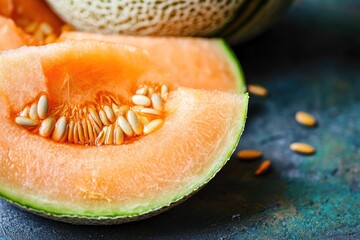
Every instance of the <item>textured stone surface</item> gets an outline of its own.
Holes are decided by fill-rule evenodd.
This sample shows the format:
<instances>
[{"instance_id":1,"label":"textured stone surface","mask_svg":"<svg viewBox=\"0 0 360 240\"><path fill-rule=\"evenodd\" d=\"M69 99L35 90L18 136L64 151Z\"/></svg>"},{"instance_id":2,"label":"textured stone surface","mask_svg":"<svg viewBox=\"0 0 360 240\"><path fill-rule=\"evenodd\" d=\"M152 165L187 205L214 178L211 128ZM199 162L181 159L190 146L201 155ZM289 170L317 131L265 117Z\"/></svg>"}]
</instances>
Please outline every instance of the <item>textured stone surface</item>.
<instances>
[{"instance_id":1,"label":"textured stone surface","mask_svg":"<svg viewBox=\"0 0 360 240\"><path fill-rule=\"evenodd\" d=\"M360 36L355 34L358 29L359 16L352 15L357 1L329 1L329 7L318 3L324 1L304 0L299 2L278 25L253 41L235 48L244 68L248 82L261 84L267 87L270 93L268 98L251 97L248 121L239 149L254 148L264 151L264 157L272 160L273 164L270 173L260 177L254 177L254 171L261 161L241 162L234 157L215 178L202 190L186 202L158 216L142 221L116 226L75 226L45 219L17 209L0 199L0 239L158 239L310 239L360 239L360 70L359 66ZM287 146L293 141L305 141L317 147L317 153L312 156L302 156L291 152ZM317 117L319 125L313 129L302 127L295 122L294 115L297 110L308 111ZM341 16L347 16L349 21L346 29L343 25L344 18L338 21L336 16L340 2L348 4L347 8L342 5L341 9L349 11L347 15L342 12ZM334 14L334 19L328 16L326 21L320 17L326 13Z\"/></svg>"}]
</instances>

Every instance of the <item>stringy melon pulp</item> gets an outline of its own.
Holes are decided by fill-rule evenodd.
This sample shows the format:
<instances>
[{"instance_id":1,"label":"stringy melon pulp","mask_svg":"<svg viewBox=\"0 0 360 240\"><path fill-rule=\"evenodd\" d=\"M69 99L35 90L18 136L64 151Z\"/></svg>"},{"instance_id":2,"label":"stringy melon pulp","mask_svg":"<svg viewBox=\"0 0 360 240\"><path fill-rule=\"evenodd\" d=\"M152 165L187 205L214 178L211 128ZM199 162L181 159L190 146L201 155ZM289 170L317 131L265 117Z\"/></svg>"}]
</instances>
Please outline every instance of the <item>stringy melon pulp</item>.
<instances>
[{"instance_id":1,"label":"stringy melon pulp","mask_svg":"<svg viewBox=\"0 0 360 240\"><path fill-rule=\"evenodd\" d=\"M165 207L184 198L198 189L211 179L227 161L235 148L243 129L247 110L247 95L211 90L198 90L178 87L178 83L172 81L164 65L153 61L147 52L140 48L125 45L87 41L75 41L55 44L41 47L28 47L0 54L0 118L2 122L0 129L0 195L14 202L37 211L62 216L76 216L76 218L127 218L145 214ZM170 94L165 106L165 122L159 130L130 143L118 146L83 146L58 143L29 132L15 124L14 118L24 105L43 93L48 94L50 106L68 102L84 102L93 100L98 92L110 92L128 98L135 86L147 82L156 84L167 83L170 87ZM189 82L194 81L197 71L178 72L186 75Z\"/></svg>"}]
</instances>

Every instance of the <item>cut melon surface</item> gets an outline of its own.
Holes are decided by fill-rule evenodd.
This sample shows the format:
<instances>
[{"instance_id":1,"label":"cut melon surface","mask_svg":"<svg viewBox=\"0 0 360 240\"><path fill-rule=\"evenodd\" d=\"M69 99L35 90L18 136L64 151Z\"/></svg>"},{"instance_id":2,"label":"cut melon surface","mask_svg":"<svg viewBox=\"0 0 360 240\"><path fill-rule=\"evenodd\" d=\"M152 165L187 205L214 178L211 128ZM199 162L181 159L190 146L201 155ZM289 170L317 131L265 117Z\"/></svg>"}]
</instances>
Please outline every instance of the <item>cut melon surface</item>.
<instances>
[{"instance_id":1,"label":"cut melon surface","mask_svg":"<svg viewBox=\"0 0 360 240\"><path fill-rule=\"evenodd\" d=\"M103 224L127 222L147 217L166 209L176 203L185 199L205 184L217 173L230 157L237 144L244 127L247 109L248 95L229 92L183 88L175 79L186 79L181 84L194 82L200 73L193 62L187 62L196 69L187 68L177 72L180 76L173 75L175 70L165 62L159 62L144 48L128 45L91 41L68 41L40 47L25 47L0 54L0 132L0 195L12 202L28 210L44 216L74 223ZM137 85L145 83L160 84L166 83L169 87L169 95L165 105L164 124L157 131L122 145L96 146L86 146L56 142L40 136L18 126L14 120L23 107L41 94L47 94L50 107L66 104L73 105L94 101L99 93L111 93L122 97L124 102L128 101ZM220 71L211 75L216 82L217 77L234 78Z\"/></svg>"},{"instance_id":2,"label":"cut melon surface","mask_svg":"<svg viewBox=\"0 0 360 240\"><path fill-rule=\"evenodd\" d=\"M157 37L135 36L98 34L82 32L63 32L58 39L58 41L68 41L75 40L79 41L92 40L130 45L144 49L151 57L153 61L156 61L167 66L166 70L172 82L177 82L179 86L204 89L212 89L241 92L245 92L246 89L243 72L237 59L231 49L223 39L207 39L184 37ZM193 72L187 77L181 72Z\"/></svg>"}]
</instances>

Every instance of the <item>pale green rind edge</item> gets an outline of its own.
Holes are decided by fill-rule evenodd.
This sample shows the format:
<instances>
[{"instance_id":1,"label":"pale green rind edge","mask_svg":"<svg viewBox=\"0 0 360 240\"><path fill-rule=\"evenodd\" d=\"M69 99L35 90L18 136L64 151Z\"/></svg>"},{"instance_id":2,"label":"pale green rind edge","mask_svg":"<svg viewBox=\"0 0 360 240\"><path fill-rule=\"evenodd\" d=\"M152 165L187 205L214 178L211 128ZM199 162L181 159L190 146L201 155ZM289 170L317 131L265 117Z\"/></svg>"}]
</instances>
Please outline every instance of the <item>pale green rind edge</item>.
<instances>
[{"instance_id":1,"label":"pale green rind edge","mask_svg":"<svg viewBox=\"0 0 360 240\"><path fill-rule=\"evenodd\" d=\"M226 41L226 40L219 38L221 39L217 39L217 42L219 47L225 55L234 74L236 79L236 88L239 94L240 93L245 93L247 89L246 88L246 84L245 79L244 72L240 63L237 57L233 51L232 50L230 46Z\"/></svg>"}]
</instances>

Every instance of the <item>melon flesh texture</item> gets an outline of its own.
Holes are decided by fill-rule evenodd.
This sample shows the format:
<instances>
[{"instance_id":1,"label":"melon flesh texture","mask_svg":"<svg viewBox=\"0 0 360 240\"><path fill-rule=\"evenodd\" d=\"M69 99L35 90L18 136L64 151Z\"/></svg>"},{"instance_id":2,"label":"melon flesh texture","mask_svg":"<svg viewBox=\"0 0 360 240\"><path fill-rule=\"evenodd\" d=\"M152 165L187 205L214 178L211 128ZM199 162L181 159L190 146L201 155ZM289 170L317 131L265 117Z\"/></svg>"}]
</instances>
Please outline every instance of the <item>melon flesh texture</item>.
<instances>
[{"instance_id":1,"label":"melon flesh texture","mask_svg":"<svg viewBox=\"0 0 360 240\"><path fill-rule=\"evenodd\" d=\"M246 88L243 73L238 62L236 57L224 41L220 39L216 39L205 41L202 39L196 38L153 37L149 37L117 35L109 35L80 32L64 32L59 36L58 41L83 40L92 40L124 44L142 48L150 55L153 60L165 65L169 80L169 84L175 83L179 86L203 89L212 89L241 92L245 92ZM191 72L190 76L185 75L178 71Z\"/></svg>"},{"instance_id":2,"label":"melon flesh texture","mask_svg":"<svg viewBox=\"0 0 360 240\"><path fill-rule=\"evenodd\" d=\"M0 133L0 195L13 202L30 210L49 217L72 222L103 224L108 220L112 223L126 222L151 215L189 196L210 180L228 160L236 146L244 127L247 107L247 95L227 92L178 88L171 85L169 98L165 105L166 115L164 125L156 132L125 145L93 147L58 143L31 133L15 124L14 118L24 105L43 93L48 93L50 107L63 103L79 104L93 100L98 92L107 91L129 98L136 86L147 81L155 84L170 81L166 63L158 64L144 49L123 45L90 41L76 41L52 44L40 47L25 47L0 54ZM179 71L183 78L190 82L196 81L190 72ZM213 72L213 78L219 77ZM188 62L195 67L196 63Z\"/></svg>"}]
</instances>

